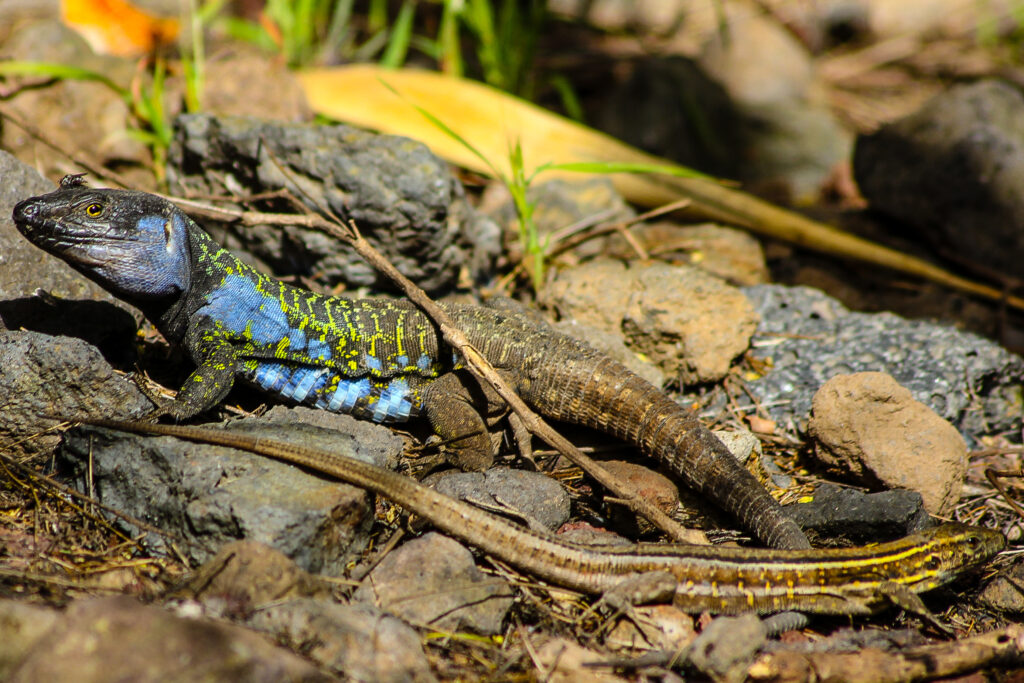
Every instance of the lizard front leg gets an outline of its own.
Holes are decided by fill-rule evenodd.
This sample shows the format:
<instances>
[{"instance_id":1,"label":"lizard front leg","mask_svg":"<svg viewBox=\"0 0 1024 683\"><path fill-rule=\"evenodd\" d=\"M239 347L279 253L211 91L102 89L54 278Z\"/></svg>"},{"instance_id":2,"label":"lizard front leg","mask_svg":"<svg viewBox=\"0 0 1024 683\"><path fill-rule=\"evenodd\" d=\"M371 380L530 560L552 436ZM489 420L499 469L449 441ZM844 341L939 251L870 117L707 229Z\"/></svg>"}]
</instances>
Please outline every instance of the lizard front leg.
<instances>
[{"instance_id":1,"label":"lizard front leg","mask_svg":"<svg viewBox=\"0 0 1024 683\"><path fill-rule=\"evenodd\" d=\"M167 414L177 421L187 420L219 404L229 393L234 383L239 361L237 350L224 332L214 326L192 328L185 337L184 347L192 350L192 358L197 368L185 381L174 400L169 403L165 402L151 415L151 419Z\"/></svg>"},{"instance_id":2,"label":"lizard front leg","mask_svg":"<svg viewBox=\"0 0 1024 683\"><path fill-rule=\"evenodd\" d=\"M486 418L495 417L503 412L504 404L489 387L484 387L467 370L458 370L444 374L431 382L423 389L422 402L426 415L435 433L443 439L446 449L445 457L452 464L464 470L479 471L485 470L493 464L494 451Z\"/></svg>"}]
</instances>

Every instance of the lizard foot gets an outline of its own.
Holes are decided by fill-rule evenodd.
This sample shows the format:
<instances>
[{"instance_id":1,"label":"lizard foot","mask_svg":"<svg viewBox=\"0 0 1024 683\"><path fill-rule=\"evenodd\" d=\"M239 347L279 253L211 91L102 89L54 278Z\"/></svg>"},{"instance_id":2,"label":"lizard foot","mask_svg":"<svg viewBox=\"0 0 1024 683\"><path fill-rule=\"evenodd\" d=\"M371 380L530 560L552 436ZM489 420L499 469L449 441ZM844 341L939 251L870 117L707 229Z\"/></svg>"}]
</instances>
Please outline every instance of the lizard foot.
<instances>
[{"instance_id":1,"label":"lizard foot","mask_svg":"<svg viewBox=\"0 0 1024 683\"><path fill-rule=\"evenodd\" d=\"M878 589L880 594L893 605L917 616L925 622L951 639L955 634L949 627L938 619L925 605L918 594L912 591L904 585L894 582L883 582Z\"/></svg>"},{"instance_id":2,"label":"lizard foot","mask_svg":"<svg viewBox=\"0 0 1024 683\"><path fill-rule=\"evenodd\" d=\"M131 376L131 380L143 395L154 405L154 409L138 418L142 422L155 422L165 415L170 415L174 413L173 407L175 403L173 399L167 399L161 396L151 388L152 381L140 370L136 370Z\"/></svg>"}]
</instances>

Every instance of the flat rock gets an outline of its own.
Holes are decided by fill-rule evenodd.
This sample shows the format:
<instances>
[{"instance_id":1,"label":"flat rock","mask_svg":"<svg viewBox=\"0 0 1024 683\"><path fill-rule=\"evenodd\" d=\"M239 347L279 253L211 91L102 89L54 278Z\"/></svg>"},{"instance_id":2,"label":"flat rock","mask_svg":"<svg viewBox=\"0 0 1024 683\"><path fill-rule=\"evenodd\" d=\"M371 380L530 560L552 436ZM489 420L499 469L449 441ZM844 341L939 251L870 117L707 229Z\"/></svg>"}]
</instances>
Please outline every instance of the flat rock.
<instances>
[{"instance_id":1,"label":"flat rock","mask_svg":"<svg viewBox=\"0 0 1024 683\"><path fill-rule=\"evenodd\" d=\"M948 515L959 500L967 463L967 449L963 439L954 427L923 404L913 399L910 391L899 385L891 376L878 372L836 376L823 385L815 396L808 431L815 444L814 453L818 461L831 471L873 487L909 489L921 493L926 510L935 515Z\"/></svg>"},{"instance_id":2,"label":"flat rock","mask_svg":"<svg viewBox=\"0 0 1024 683\"><path fill-rule=\"evenodd\" d=\"M6 442L9 454L32 455L53 453L62 439L59 434L46 431L58 422L45 416L64 418L82 415L127 419L141 416L153 410L153 405L130 380L116 373L95 347L78 338L47 335L35 332L17 331L0 331L0 426L0 439Z\"/></svg>"},{"instance_id":3,"label":"flat rock","mask_svg":"<svg viewBox=\"0 0 1024 683\"><path fill-rule=\"evenodd\" d=\"M390 683L428 683L435 680L416 631L397 619L368 604L343 605L321 599L297 598L267 606L252 615L247 623L316 662L321 667L345 680Z\"/></svg>"},{"instance_id":4,"label":"flat rock","mask_svg":"<svg viewBox=\"0 0 1024 683\"><path fill-rule=\"evenodd\" d=\"M92 484L100 501L179 537L179 547L190 557L201 563L213 557L224 544L244 538L260 541L284 553L308 572L342 575L346 562L365 546L373 512L367 494L359 489L310 474L296 467L253 454L222 447L188 443L169 437L145 437L85 426L68 433L62 455L74 479L83 487L91 458ZM384 466L400 449L401 442L389 430L349 418L357 431L353 434L280 420L242 420L229 426L250 434L317 447ZM163 548L164 540L151 533L146 539L157 549ZM367 438L364 429L380 430L378 438Z\"/></svg>"},{"instance_id":5,"label":"flat rock","mask_svg":"<svg viewBox=\"0 0 1024 683\"><path fill-rule=\"evenodd\" d=\"M805 430L814 393L829 379L838 374L876 371L887 373L921 402L954 425L973 445L972 435L1020 429L1024 378L1024 360L983 337L931 322L907 320L891 313L854 313L823 293L810 288L764 285L743 289L762 318L750 355L769 364L764 376L746 384L753 396L782 429ZM740 405L750 404L741 396Z\"/></svg>"},{"instance_id":6,"label":"flat rock","mask_svg":"<svg viewBox=\"0 0 1024 683\"><path fill-rule=\"evenodd\" d=\"M60 613L53 609L11 599L0 600L0 679L10 681L14 670L20 665L28 651L38 642L42 641L49 631L60 620Z\"/></svg>"},{"instance_id":7,"label":"flat rock","mask_svg":"<svg viewBox=\"0 0 1024 683\"><path fill-rule=\"evenodd\" d=\"M574 319L559 320L552 327L562 333L580 340L611 357L656 387L662 387L666 381L666 375L660 368L645 360L627 346L624 333L594 326Z\"/></svg>"},{"instance_id":8,"label":"flat rock","mask_svg":"<svg viewBox=\"0 0 1024 683\"><path fill-rule=\"evenodd\" d=\"M354 600L371 603L413 624L454 632L466 630L485 635L501 634L504 618L513 603L512 590L502 579L485 574L477 568L468 549L451 539L434 531L404 544L390 553L373 569L353 595Z\"/></svg>"},{"instance_id":9,"label":"flat rock","mask_svg":"<svg viewBox=\"0 0 1024 683\"><path fill-rule=\"evenodd\" d=\"M1024 184L1024 94L1007 82L988 80L953 87L931 100L916 112L857 140L853 163L856 181L872 209L896 218L939 251L973 263L984 269L993 269L1015 279L1020 277L1020 264L1024 256L1024 195L1019 191Z\"/></svg>"},{"instance_id":10,"label":"flat rock","mask_svg":"<svg viewBox=\"0 0 1024 683\"><path fill-rule=\"evenodd\" d=\"M203 603L210 610L248 614L257 609L263 609L269 604L292 598L329 595L330 589L328 585L302 569L292 560L280 552L264 544L249 540L240 540L223 545L216 555L190 574L184 587L176 591L176 597L186 596Z\"/></svg>"},{"instance_id":11,"label":"flat rock","mask_svg":"<svg viewBox=\"0 0 1024 683\"><path fill-rule=\"evenodd\" d=\"M240 627L205 620L179 617L157 607L143 605L128 597L76 600L22 655L5 679L11 683L33 683L39 681L78 681L82 683L103 683L119 681L198 681L203 680L260 682L336 680L293 653L273 644L263 636ZM7 618L13 616L11 611L3 610Z\"/></svg>"},{"instance_id":12,"label":"flat rock","mask_svg":"<svg viewBox=\"0 0 1024 683\"><path fill-rule=\"evenodd\" d=\"M899 489L869 493L825 483L816 487L811 500L785 506L786 513L804 529L815 532L820 538L833 540L841 538L852 544L863 544L898 538L924 529L934 524L924 507L921 494L915 491Z\"/></svg>"},{"instance_id":13,"label":"flat rock","mask_svg":"<svg viewBox=\"0 0 1024 683\"><path fill-rule=\"evenodd\" d=\"M727 373L733 359L746 349L758 321L753 309L742 293L718 279L693 268L655 263L629 267L619 261L595 260L575 268L562 271L546 290L546 295L564 318L572 318L600 328L624 333L630 348L687 384L718 381Z\"/></svg>"},{"instance_id":14,"label":"flat rock","mask_svg":"<svg viewBox=\"0 0 1024 683\"><path fill-rule=\"evenodd\" d=\"M1004 571L1002 571L987 584L979 596L980 601L1001 613L1019 615L1024 613L1024 592L1021 588L1024 583L1024 563L1020 562L1018 556L1018 560Z\"/></svg>"},{"instance_id":15,"label":"flat rock","mask_svg":"<svg viewBox=\"0 0 1024 683\"><path fill-rule=\"evenodd\" d=\"M716 618L707 625L693 642L690 657L690 663L701 672L714 680L727 681L743 681L746 672L766 640L765 630L757 614L745 614L736 617L724 616Z\"/></svg>"},{"instance_id":16,"label":"flat rock","mask_svg":"<svg viewBox=\"0 0 1024 683\"><path fill-rule=\"evenodd\" d=\"M695 267L735 286L750 286L769 282L770 278L763 248L757 239L746 231L710 223L697 225L682 225L669 221L652 221L633 226L629 229L634 239L646 249L651 257L673 265L686 265ZM636 252L621 235L615 234L609 240L609 246L603 254L608 257L629 260L636 258Z\"/></svg>"},{"instance_id":17,"label":"flat rock","mask_svg":"<svg viewBox=\"0 0 1024 683\"><path fill-rule=\"evenodd\" d=\"M462 267L475 274L487 269L500 248L498 228L469 207L446 163L431 153L425 145L406 138L375 134L343 125L309 125L266 122L255 119L197 114L178 117L169 160L172 189L185 194L222 194L225 188L240 195L289 190L313 211L325 209L338 217L355 220L363 236L405 275L430 292L454 285ZM219 242L230 248L241 247L258 257L279 274L314 276L326 287L340 284L390 289L394 286L348 247L322 232L297 226L248 226L237 231L214 230L213 221L202 221ZM289 211L288 203L256 203L262 209Z\"/></svg>"},{"instance_id":18,"label":"flat rock","mask_svg":"<svg viewBox=\"0 0 1024 683\"><path fill-rule=\"evenodd\" d=\"M726 31L714 31L700 58L700 65L723 86L736 107L741 124L729 132L744 142L739 177L747 183L765 189L774 189L784 183L785 194L799 202L814 199L836 165L849 159L852 138L837 122L828 103L825 89L817 78L811 54L785 26L764 14L739 12L732 15Z\"/></svg>"},{"instance_id":19,"label":"flat rock","mask_svg":"<svg viewBox=\"0 0 1024 683\"><path fill-rule=\"evenodd\" d=\"M542 473L496 467L483 472L447 472L428 479L424 482L433 485L436 490L451 497L488 508L507 509L514 516L519 515L547 530L555 530L569 519L571 505L569 496L564 487L556 480Z\"/></svg>"}]
</instances>

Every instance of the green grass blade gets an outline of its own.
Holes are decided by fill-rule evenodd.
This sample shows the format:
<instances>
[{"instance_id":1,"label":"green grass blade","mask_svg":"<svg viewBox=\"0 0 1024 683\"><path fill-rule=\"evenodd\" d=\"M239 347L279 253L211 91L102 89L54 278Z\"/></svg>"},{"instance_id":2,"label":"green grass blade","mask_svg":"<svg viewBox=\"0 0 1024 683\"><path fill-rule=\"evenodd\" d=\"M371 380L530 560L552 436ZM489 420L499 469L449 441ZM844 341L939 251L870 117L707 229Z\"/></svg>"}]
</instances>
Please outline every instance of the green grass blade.
<instances>
[{"instance_id":1,"label":"green grass blade","mask_svg":"<svg viewBox=\"0 0 1024 683\"><path fill-rule=\"evenodd\" d=\"M387 68L398 68L404 63L408 50L413 27L413 21L415 14L415 0L405 0L392 27L387 47L381 57L380 64Z\"/></svg>"},{"instance_id":2,"label":"green grass blade","mask_svg":"<svg viewBox=\"0 0 1024 683\"><path fill-rule=\"evenodd\" d=\"M384 80L381 80L382 85L406 102L425 118L433 125L467 149L483 163L489 168L495 177L504 180L504 174L492 164L490 160L478 149L461 135L451 128L432 113L410 101L406 98L396 89Z\"/></svg>"},{"instance_id":3,"label":"green grass blade","mask_svg":"<svg viewBox=\"0 0 1024 683\"><path fill-rule=\"evenodd\" d=\"M10 60L8 61L0 61L0 75L11 75L36 76L66 80L94 81L102 83L123 97L130 97L129 90L118 85L102 74L83 68L64 64L44 62Z\"/></svg>"},{"instance_id":4,"label":"green grass blade","mask_svg":"<svg viewBox=\"0 0 1024 683\"><path fill-rule=\"evenodd\" d=\"M567 162L565 163L547 163L537 168L536 173L546 170L561 170L588 173L604 174L621 173L654 174L664 174L682 177L694 178L715 179L710 176L684 166L625 162Z\"/></svg>"},{"instance_id":5,"label":"green grass blade","mask_svg":"<svg viewBox=\"0 0 1024 683\"><path fill-rule=\"evenodd\" d=\"M584 114L582 105L570 81L564 75L555 75L549 81L559 96L566 114L570 118L575 121L580 123L584 123Z\"/></svg>"}]
</instances>

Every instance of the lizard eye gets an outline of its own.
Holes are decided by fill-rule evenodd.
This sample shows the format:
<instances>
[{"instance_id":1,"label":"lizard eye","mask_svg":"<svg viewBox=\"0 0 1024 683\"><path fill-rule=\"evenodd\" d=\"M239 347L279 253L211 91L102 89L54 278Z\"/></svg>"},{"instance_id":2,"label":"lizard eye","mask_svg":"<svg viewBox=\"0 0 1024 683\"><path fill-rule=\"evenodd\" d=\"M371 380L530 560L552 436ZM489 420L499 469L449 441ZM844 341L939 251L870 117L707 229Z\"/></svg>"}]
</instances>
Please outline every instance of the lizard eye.
<instances>
[{"instance_id":1,"label":"lizard eye","mask_svg":"<svg viewBox=\"0 0 1024 683\"><path fill-rule=\"evenodd\" d=\"M103 214L103 206L98 203L92 203L86 207L85 211L88 216L92 218L96 218Z\"/></svg>"}]
</instances>

